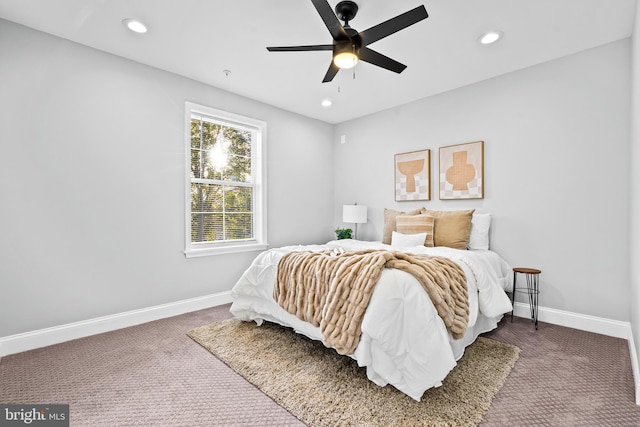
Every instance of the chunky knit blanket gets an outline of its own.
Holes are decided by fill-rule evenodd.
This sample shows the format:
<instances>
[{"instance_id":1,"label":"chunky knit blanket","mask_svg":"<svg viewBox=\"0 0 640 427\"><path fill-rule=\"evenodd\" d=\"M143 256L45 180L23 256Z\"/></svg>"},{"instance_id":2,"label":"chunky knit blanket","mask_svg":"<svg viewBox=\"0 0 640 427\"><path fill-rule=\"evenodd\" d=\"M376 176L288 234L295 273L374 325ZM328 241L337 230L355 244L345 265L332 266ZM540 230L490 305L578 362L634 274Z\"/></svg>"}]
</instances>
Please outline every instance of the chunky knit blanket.
<instances>
[{"instance_id":1,"label":"chunky knit blanket","mask_svg":"<svg viewBox=\"0 0 640 427\"><path fill-rule=\"evenodd\" d=\"M384 268L395 268L411 273L419 281L430 297L445 325L455 339L461 338L466 330L469 316L468 298L465 273L454 261L441 257L375 250L352 252L327 251L323 252L290 252L279 261L274 298L285 310L320 328L325 346L334 347L339 354L352 354L359 343L362 321L374 288Z\"/></svg>"}]
</instances>

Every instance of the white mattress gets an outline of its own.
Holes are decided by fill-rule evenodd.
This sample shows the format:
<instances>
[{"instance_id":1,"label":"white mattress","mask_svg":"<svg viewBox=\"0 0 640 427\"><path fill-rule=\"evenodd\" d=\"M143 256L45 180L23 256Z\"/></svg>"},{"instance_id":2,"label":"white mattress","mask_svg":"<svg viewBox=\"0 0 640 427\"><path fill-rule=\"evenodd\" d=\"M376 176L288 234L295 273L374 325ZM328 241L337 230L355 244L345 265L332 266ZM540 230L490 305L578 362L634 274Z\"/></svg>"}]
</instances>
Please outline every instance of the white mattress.
<instances>
[{"instance_id":1,"label":"white mattress","mask_svg":"<svg viewBox=\"0 0 640 427\"><path fill-rule=\"evenodd\" d=\"M265 320L287 326L312 339L322 340L320 329L283 310L272 297L278 262L287 253L293 251L305 251L382 249L442 256L455 260L467 276L470 311L469 326L463 339L454 340L447 331L434 306L418 281L408 273L393 269L385 269L373 293L362 323L362 334L359 345L351 356L366 369L368 378L380 386L390 384L414 399L420 400L425 390L439 386L464 352L464 348L473 342L479 334L494 329L504 313L511 311L512 306L504 290L510 290L512 285L512 268L496 253L489 250L458 250L444 247L428 248L424 247L400 248L376 242L366 242L354 240L336 240L323 245L291 246L269 250L259 254L232 289L233 304L230 311L238 319L255 322L259 325Z\"/></svg>"}]
</instances>

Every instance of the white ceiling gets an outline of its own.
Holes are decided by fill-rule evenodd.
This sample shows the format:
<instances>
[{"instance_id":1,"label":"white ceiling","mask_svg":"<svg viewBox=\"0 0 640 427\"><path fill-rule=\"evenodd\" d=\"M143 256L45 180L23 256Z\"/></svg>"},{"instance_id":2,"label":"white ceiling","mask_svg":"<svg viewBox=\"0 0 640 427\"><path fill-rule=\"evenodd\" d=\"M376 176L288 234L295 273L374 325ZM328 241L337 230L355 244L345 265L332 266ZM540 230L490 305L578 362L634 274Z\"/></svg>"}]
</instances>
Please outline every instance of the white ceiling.
<instances>
[{"instance_id":1,"label":"white ceiling","mask_svg":"<svg viewBox=\"0 0 640 427\"><path fill-rule=\"evenodd\" d=\"M321 83L331 59L331 51L301 52L268 52L264 47L331 43L331 37L310 0L0 0L0 17L48 33L187 77L288 110L331 123L338 123L617 40L631 36L636 0L376 0L356 0L360 10L350 26L361 31L422 4L427 8L429 18L373 44L371 48L408 66L402 74L396 74L361 61L353 71L342 69L331 83ZM141 36L127 31L122 24L124 18L137 18L148 24L149 32ZM485 46L478 43L478 37L490 28L504 31L504 38L494 45ZM327 98L334 102L330 108L321 107L320 102ZM332 9L339 0L329 0ZM227 77L223 70L232 71Z\"/></svg>"}]
</instances>

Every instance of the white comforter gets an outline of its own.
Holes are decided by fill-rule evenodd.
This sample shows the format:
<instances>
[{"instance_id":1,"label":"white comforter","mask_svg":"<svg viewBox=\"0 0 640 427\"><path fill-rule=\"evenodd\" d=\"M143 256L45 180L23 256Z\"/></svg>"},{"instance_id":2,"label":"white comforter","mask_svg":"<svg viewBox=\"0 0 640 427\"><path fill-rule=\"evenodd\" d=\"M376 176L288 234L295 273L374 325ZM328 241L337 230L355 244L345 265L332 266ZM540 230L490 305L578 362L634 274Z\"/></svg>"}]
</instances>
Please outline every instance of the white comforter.
<instances>
[{"instance_id":1,"label":"white comforter","mask_svg":"<svg viewBox=\"0 0 640 427\"><path fill-rule=\"evenodd\" d=\"M512 278L510 266L496 253L488 250L459 250L443 247L429 248L423 247L399 248L377 242L367 242L352 240L336 240L323 245L291 246L269 250L260 254L242 276L232 290L233 303L230 312L237 318L247 321L254 320L259 326L265 320L291 327L297 332L316 340L322 340L319 328L301 320L281 308L273 298L273 290L278 262L287 253L293 251L321 251L341 248L351 251L371 248L419 253L448 257L458 263L467 276L470 312L468 331L462 339L454 340L447 331L433 304L417 280L408 273L393 269L385 269L375 289L364 317L360 342L352 357L366 369L368 378L380 386L391 384L415 400L420 400L425 390L439 386L464 352L464 348L475 340L479 334L494 329L504 313L511 311L512 306L504 290L511 290Z\"/></svg>"}]
</instances>

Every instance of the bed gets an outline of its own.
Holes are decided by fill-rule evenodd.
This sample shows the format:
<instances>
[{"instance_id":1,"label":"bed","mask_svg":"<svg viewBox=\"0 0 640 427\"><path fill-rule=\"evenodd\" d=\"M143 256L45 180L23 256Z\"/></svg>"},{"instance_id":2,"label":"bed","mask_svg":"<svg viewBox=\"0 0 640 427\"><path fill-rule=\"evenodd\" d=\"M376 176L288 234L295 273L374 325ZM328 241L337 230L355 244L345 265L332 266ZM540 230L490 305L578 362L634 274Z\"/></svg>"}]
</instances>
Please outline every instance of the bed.
<instances>
[{"instance_id":1,"label":"bed","mask_svg":"<svg viewBox=\"0 0 640 427\"><path fill-rule=\"evenodd\" d=\"M367 377L379 386L392 385L418 402L427 389L439 386L469 345L481 334L496 328L503 314L511 311L512 306L505 292L511 289L512 283L511 269L505 260L495 252L488 249L458 249L447 246L426 247L422 244L410 245L408 241L394 239L393 244L346 239L332 241L319 245L299 245L270 249L258 255L231 290L233 301L230 311L237 318L244 321L253 321L260 325L266 321L286 326L312 339L324 341L319 327L304 321L282 308L274 298L274 289L279 261L286 255L295 252L328 252L387 251L443 257L453 261L465 272L468 295L468 324L463 336L457 340L449 333L430 298L416 278L408 272L390 268L383 269L373 291L361 325L360 339L353 353L347 355L357 361L358 365L366 368ZM393 236L408 236L393 230ZM471 239L467 230L466 247ZM437 221L434 234L437 238Z\"/></svg>"}]
</instances>

